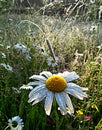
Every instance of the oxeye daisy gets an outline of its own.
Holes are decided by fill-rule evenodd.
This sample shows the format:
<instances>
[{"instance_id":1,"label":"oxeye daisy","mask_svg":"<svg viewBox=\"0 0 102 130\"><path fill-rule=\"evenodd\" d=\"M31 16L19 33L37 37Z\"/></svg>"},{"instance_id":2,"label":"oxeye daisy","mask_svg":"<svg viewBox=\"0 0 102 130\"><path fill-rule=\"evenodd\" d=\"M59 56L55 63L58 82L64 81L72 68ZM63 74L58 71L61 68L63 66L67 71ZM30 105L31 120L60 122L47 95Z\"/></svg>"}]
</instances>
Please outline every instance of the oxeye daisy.
<instances>
[{"instance_id":1,"label":"oxeye daisy","mask_svg":"<svg viewBox=\"0 0 102 130\"><path fill-rule=\"evenodd\" d=\"M53 57L50 56L47 60L47 62L48 66L52 66L53 67L57 66L58 62L59 58L58 60L58 56L57 58L56 56L54 61Z\"/></svg>"},{"instance_id":2,"label":"oxeye daisy","mask_svg":"<svg viewBox=\"0 0 102 130\"><path fill-rule=\"evenodd\" d=\"M21 43L16 43L18 44L14 45L14 48L20 50L24 53L26 53L28 51L26 46Z\"/></svg>"},{"instance_id":3,"label":"oxeye daisy","mask_svg":"<svg viewBox=\"0 0 102 130\"><path fill-rule=\"evenodd\" d=\"M29 86L29 82L28 84L22 84L24 85L19 88L21 89L32 90L33 88L30 84Z\"/></svg>"},{"instance_id":4,"label":"oxeye daisy","mask_svg":"<svg viewBox=\"0 0 102 130\"><path fill-rule=\"evenodd\" d=\"M24 126L23 120L18 116L14 116L16 117L11 117L13 118L8 120L8 125L11 129L12 130L22 130L22 129Z\"/></svg>"},{"instance_id":5,"label":"oxeye daisy","mask_svg":"<svg viewBox=\"0 0 102 130\"><path fill-rule=\"evenodd\" d=\"M75 73L77 72L72 72L64 71L63 73L53 74L51 72L47 71L43 71L40 75L34 75L29 78L32 79L37 80L33 82L30 83L35 86L36 86L29 94L29 98L28 102L31 103L32 101L32 105L33 105L41 101L45 98L45 103L44 108L47 115L50 115L53 101L54 97L55 97L56 100L59 107L58 109L60 110L62 115L64 115L68 113L71 115L74 113L74 109L70 98L69 95L73 95L75 97L81 99L79 100L83 100L84 97L87 97L87 95L84 91L83 93L84 90L88 90L88 88L81 87L75 84L76 83L69 82L79 78L79 76Z\"/></svg>"},{"instance_id":6,"label":"oxeye daisy","mask_svg":"<svg viewBox=\"0 0 102 130\"><path fill-rule=\"evenodd\" d=\"M91 4L95 3L95 0L90 0L90 3L93 3Z\"/></svg>"},{"instance_id":7,"label":"oxeye daisy","mask_svg":"<svg viewBox=\"0 0 102 130\"><path fill-rule=\"evenodd\" d=\"M13 68L8 64L2 63L0 65L2 66L7 70L13 72Z\"/></svg>"}]
</instances>

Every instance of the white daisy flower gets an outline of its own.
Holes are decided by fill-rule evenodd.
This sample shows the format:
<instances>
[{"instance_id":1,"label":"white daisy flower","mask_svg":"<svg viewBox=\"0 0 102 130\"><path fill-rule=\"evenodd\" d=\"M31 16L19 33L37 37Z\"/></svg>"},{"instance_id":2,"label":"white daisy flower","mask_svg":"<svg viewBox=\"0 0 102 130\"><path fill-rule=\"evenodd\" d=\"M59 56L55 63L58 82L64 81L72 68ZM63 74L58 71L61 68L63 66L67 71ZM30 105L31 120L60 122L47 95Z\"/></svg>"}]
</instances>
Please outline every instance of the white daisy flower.
<instances>
[{"instance_id":1,"label":"white daisy flower","mask_svg":"<svg viewBox=\"0 0 102 130\"><path fill-rule=\"evenodd\" d=\"M16 43L18 44L14 45L14 48L20 50L24 53L28 52L27 47L21 43Z\"/></svg>"},{"instance_id":2,"label":"white daisy flower","mask_svg":"<svg viewBox=\"0 0 102 130\"><path fill-rule=\"evenodd\" d=\"M0 65L2 66L7 70L12 72L13 71L12 67L8 64L6 65L5 63L1 63Z\"/></svg>"},{"instance_id":3,"label":"white daisy flower","mask_svg":"<svg viewBox=\"0 0 102 130\"><path fill-rule=\"evenodd\" d=\"M32 90L33 88L29 83L27 84L22 84L24 85L19 88L21 89Z\"/></svg>"},{"instance_id":4,"label":"white daisy flower","mask_svg":"<svg viewBox=\"0 0 102 130\"><path fill-rule=\"evenodd\" d=\"M93 3L91 4L95 3L95 0L90 0L90 3Z\"/></svg>"},{"instance_id":5,"label":"white daisy flower","mask_svg":"<svg viewBox=\"0 0 102 130\"><path fill-rule=\"evenodd\" d=\"M58 60L58 56L57 58L56 56L54 61L53 57L50 56L47 60L47 62L48 66L52 66L53 67L57 66L58 62L59 58Z\"/></svg>"},{"instance_id":6,"label":"white daisy flower","mask_svg":"<svg viewBox=\"0 0 102 130\"><path fill-rule=\"evenodd\" d=\"M22 129L24 126L23 120L18 116L14 116L16 117L11 117L13 118L8 120L8 125L11 129L12 130L22 130Z\"/></svg>"},{"instance_id":7,"label":"white daisy flower","mask_svg":"<svg viewBox=\"0 0 102 130\"><path fill-rule=\"evenodd\" d=\"M34 75L29 78L31 79L38 80L30 83L32 85L36 85L36 87L31 91L29 95L29 99L28 102L31 103L32 101L32 105L33 105L41 101L45 98L45 103L44 108L47 115L50 115L51 110L53 101L54 96L55 97L58 105L60 107L58 108L61 112L63 116L64 115L68 113L71 115L74 113L74 109L70 98L69 95L72 95L77 98L81 100L83 100L84 97L87 97L87 95L84 91L83 93L84 90L88 90L88 88L81 87L69 81L72 81L79 78L79 76L75 73L77 72L72 72L64 71L63 73L53 74L51 72L47 71L43 71L40 75Z\"/></svg>"}]
</instances>

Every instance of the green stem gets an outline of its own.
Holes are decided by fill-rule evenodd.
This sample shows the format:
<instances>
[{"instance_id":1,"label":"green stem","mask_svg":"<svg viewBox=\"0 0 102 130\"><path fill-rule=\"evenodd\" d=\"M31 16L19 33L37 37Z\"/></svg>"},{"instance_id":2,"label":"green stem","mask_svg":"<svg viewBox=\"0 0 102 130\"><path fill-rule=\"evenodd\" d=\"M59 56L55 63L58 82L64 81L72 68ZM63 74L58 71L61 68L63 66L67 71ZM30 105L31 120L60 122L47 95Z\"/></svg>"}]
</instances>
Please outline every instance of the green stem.
<instances>
[{"instance_id":1,"label":"green stem","mask_svg":"<svg viewBox=\"0 0 102 130\"><path fill-rule=\"evenodd\" d=\"M10 126L7 126L4 130L8 129Z\"/></svg>"}]
</instances>

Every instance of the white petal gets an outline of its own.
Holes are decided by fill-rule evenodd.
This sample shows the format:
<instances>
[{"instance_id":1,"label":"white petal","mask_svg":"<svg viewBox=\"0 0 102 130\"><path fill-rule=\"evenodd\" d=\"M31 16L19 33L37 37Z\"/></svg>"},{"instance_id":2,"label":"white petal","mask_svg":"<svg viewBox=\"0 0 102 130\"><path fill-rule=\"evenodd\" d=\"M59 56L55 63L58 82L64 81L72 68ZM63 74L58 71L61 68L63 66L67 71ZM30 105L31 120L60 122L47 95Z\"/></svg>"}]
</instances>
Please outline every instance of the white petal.
<instances>
[{"instance_id":1,"label":"white petal","mask_svg":"<svg viewBox=\"0 0 102 130\"><path fill-rule=\"evenodd\" d=\"M48 71L44 71L41 73L40 74L42 77L43 75L47 78L48 78L53 75L52 74L52 73Z\"/></svg>"},{"instance_id":2,"label":"white petal","mask_svg":"<svg viewBox=\"0 0 102 130\"><path fill-rule=\"evenodd\" d=\"M81 87L80 86L73 83L67 83L68 88L78 90L78 91L82 90L87 91L88 89L89 88Z\"/></svg>"},{"instance_id":3,"label":"white petal","mask_svg":"<svg viewBox=\"0 0 102 130\"><path fill-rule=\"evenodd\" d=\"M64 78L65 78L67 82L78 79L80 77L75 73L77 72L71 72L65 71L65 73L64 71L62 75L63 77Z\"/></svg>"},{"instance_id":4,"label":"white petal","mask_svg":"<svg viewBox=\"0 0 102 130\"><path fill-rule=\"evenodd\" d=\"M72 113L74 113L74 109L70 98L68 95L68 94L65 93L65 97L66 103L69 109L70 109L69 112L70 113L74 114Z\"/></svg>"},{"instance_id":5,"label":"white petal","mask_svg":"<svg viewBox=\"0 0 102 130\"><path fill-rule=\"evenodd\" d=\"M81 100L83 100L84 97L87 97L87 94L83 92L81 93L73 89L69 89L67 88L66 87L65 92L72 95L77 98Z\"/></svg>"},{"instance_id":6,"label":"white petal","mask_svg":"<svg viewBox=\"0 0 102 130\"><path fill-rule=\"evenodd\" d=\"M58 111L59 109L62 115L66 115L67 113L67 111L64 111L62 108L58 107Z\"/></svg>"},{"instance_id":7,"label":"white petal","mask_svg":"<svg viewBox=\"0 0 102 130\"><path fill-rule=\"evenodd\" d=\"M38 75L34 75L29 78L30 79L34 79L44 83L46 80L47 79L43 76Z\"/></svg>"},{"instance_id":8,"label":"white petal","mask_svg":"<svg viewBox=\"0 0 102 130\"><path fill-rule=\"evenodd\" d=\"M34 86L43 85L44 83L37 81L33 81L35 82L29 82L28 85Z\"/></svg>"},{"instance_id":9,"label":"white petal","mask_svg":"<svg viewBox=\"0 0 102 130\"><path fill-rule=\"evenodd\" d=\"M29 98L33 96L34 94L39 92L41 90L45 88L45 84L43 85L41 85L34 88L29 94Z\"/></svg>"},{"instance_id":10,"label":"white petal","mask_svg":"<svg viewBox=\"0 0 102 130\"><path fill-rule=\"evenodd\" d=\"M34 105L39 102L43 100L46 96L47 92L47 89L45 89L40 93L38 93L38 96L35 100L32 105Z\"/></svg>"},{"instance_id":11,"label":"white petal","mask_svg":"<svg viewBox=\"0 0 102 130\"><path fill-rule=\"evenodd\" d=\"M55 93L56 100L58 104L61 109L62 111L63 109L63 113L67 113L65 100L64 96L64 92L59 92L61 93Z\"/></svg>"},{"instance_id":12,"label":"white petal","mask_svg":"<svg viewBox=\"0 0 102 130\"><path fill-rule=\"evenodd\" d=\"M44 105L47 116L48 114L49 116L51 111L53 99L54 95L54 93L50 91L48 91L45 101L45 107Z\"/></svg>"}]
</instances>

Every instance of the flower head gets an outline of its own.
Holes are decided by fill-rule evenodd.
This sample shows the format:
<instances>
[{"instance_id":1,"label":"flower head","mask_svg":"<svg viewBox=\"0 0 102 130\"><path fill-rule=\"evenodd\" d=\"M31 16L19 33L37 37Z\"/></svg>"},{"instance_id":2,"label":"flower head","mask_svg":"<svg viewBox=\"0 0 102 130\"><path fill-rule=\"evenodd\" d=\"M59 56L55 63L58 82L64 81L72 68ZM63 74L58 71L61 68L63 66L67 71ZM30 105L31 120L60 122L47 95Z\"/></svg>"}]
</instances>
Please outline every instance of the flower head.
<instances>
[{"instance_id":1,"label":"flower head","mask_svg":"<svg viewBox=\"0 0 102 130\"><path fill-rule=\"evenodd\" d=\"M16 117L11 117L13 118L8 120L8 125L11 129L12 130L22 130L23 126L24 128L24 123L23 123L21 118L18 116L14 116Z\"/></svg>"},{"instance_id":2,"label":"flower head","mask_svg":"<svg viewBox=\"0 0 102 130\"><path fill-rule=\"evenodd\" d=\"M8 64L6 65L5 63L1 63L0 65L2 66L7 70L12 72L13 71L12 67Z\"/></svg>"},{"instance_id":3,"label":"flower head","mask_svg":"<svg viewBox=\"0 0 102 130\"><path fill-rule=\"evenodd\" d=\"M79 110L75 112L79 115L83 115L83 112L80 110Z\"/></svg>"},{"instance_id":4,"label":"flower head","mask_svg":"<svg viewBox=\"0 0 102 130\"><path fill-rule=\"evenodd\" d=\"M95 3L95 0L90 0L90 3L93 3L91 4Z\"/></svg>"},{"instance_id":5,"label":"flower head","mask_svg":"<svg viewBox=\"0 0 102 130\"><path fill-rule=\"evenodd\" d=\"M33 105L41 101L45 98L45 106L44 104L45 111L47 115L50 115L51 110L53 101L54 96L55 97L58 105L59 106L58 108L63 116L68 113L70 114L70 115L74 113L74 109L70 98L69 95L73 95L75 97L81 99L79 100L83 100L84 97L87 97L87 95L84 91L83 93L84 90L88 90L87 88L81 87L69 81L72 81L79 78L79 76L75 73L77 72L72 72L64 71L63 73L53 74L51 72L47 71L43 71L40 75L34 75L29 78L32 79L36 80L38 81L31 82L31 85L37 86L30 92L29 97L28 103L34 102L31 104Z\"/></svg>"},{"instance_id":6,"label":"flower head","mask_svg":"<svg viewBox=\"0 0 102 130\"><path fill-rule=\"evenodd\" d=\"M58 56L57 58L56 56L54 61L53 57L50 56L47 60L47 62L48 66L52 66L53 67L57 66L58 62L59 58L58 60Z\"/></svg>"},{"instance_id":7,"label":"flower head","mask_svg":"<svg viewBox=\"0 0 102 130\"><path fill-rule=\"evenodd\" d=\"M18 44L14 45L14 48L20 50L24 53L26 53L28 51L26 46L21 43L16 43Z\"/></svg>"},{"instance_id":8,"label":"flower head","mask_svg":"<svg viewBox=\"0 0 102 130\"><path fill-rule=\"evenodd\" d=\"M22 84L24 85L19 88L21 89L32 90L34 88L28 84L30 83L26 84Z\"/></svg>"},{"instance_id":9,"label":"flower head","mask_svg":"<svg viewBox=\"0 0 102 130\"><path fill-rule=\"evenodd\" d=\"M86 120L90 120L91 118L91 116L85 116L84 119Z\"/></svg>"}]
</instances>

